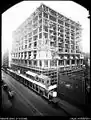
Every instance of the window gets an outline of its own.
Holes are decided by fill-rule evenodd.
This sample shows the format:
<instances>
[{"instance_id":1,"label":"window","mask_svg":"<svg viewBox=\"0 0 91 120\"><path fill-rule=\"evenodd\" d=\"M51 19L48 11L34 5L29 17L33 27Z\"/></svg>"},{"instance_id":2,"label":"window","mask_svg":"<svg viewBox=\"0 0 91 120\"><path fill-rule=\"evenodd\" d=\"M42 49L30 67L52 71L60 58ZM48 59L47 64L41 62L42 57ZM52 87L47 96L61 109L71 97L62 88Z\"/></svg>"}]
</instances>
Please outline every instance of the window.
<instances>
[{"instance_id":1,"label":"window","mask_svg":"<svg viewBox=\"0 0 91 120\"><path fill-rule=\"evenodd\" d=\"M27 64L27 60L25 60L25 64Z\"/></svg>"},{"instance_id":2,"label":"window","mask_svg":"<svg viewBox=\"0 0 91 120\"><path fill-rule=\"evenodd\" d=\"M48 32L48 27L47 26L43 26L44 31Z\"/></svg>"},{"instance_id":3,"label":"window","mask_svg":"<svg viewBox=\"0 0 91 120\"><path fill-rule=\"evenodd\" d=\"M34 64L36 67L37 65L37 61L35 59Z\"/></svg>"},{"instance_id":4,"label":"window","mask_svg":"<svg viewBox=\"0 0 91 120\"><path fill-rule=\"evenodd\" d=\"M59 65L64 65L64 61L63 60L59 60Z\"/></svg>"},{"instance_id":5,"label":"window","mask_svg":"<svg viewBox=\"0 0 91 120\"><path fill-rule=\"evenodd\" d=\"M25 35L25 39L27 39L27 35Z\"/></svg>"},{"instance_id":6,"label":"window","mask_svg":"<svg viewBox=\"0 0 91 120\"><path fill-rule=\"evenodd\" d=\"M75 60L72 60L72 64L75 64Z\"/></svg>"},{"instance_id":7,"label":"window","mask_svg":"<svg viewBox=\"0 0 91 120\"><path fill-rule=\"evenodd\" d=\"M44 66L47 67L48 67L48 60L45 60L44 62Z\"/></svg>"},{"instance_id":8,"label":"window","mask_svg":"<svg viewBox=\"0 0 91 120\"><path fill-rule=\"evenodd\" d=\"M58 13L59 20L60 18L61 20L64 16Z\"/></svg>"},{"instance_id":9,"label":"window","mask_svg":"<svg viewBox=\"0 0 91 120\"><path fill-rule=\"evenodd\" d=\"M20 58L20 54L19 52L19 56Z\"/></svg>"},{"instance_id":10,"label":"window","mask_svg":"<svg viewBox=\"0 0 91 120\"><path fill-rule=\"evenodd\" d=\"M31 48L31 42L29 45L29 48Z\"/></svg>"},{"instance_id":11,"label":"window","mask_svg":"<svg viewBox=\"0 0 91 120\"><path fill-rule=\"evenodd\" d=\"M41 59L39 63L40 65L41 66L42 66L42 62Z\"/></svg>"},{"instance_id":12,"label":"window","mask_svg":"<svg viewBox=\"0 0 91 120\"><path fill-rule=\"evenodd\" d=\"M51 60L50 62L50 66L55 66L56 64L56 60Z\"/></svg>"},{"instance_id":13,"label":"window","mask_svg":"<svg viewBox=\"0 0 91 120\"><path fill-rule=\"evenodd\" d=\"M29 21L28 24L28 26L31 26L32 25L32 21Z\"/></svg>"},{"instance_id":14,"label":"window","mask_svg":"<svg viewBox=\"0 0 91 120\"><path fill-rule=\"evenodd\" d=\"M23 45L22 48L23 50Z\"/></svg>"},{"instance_id":15,"label":"window","mask_svg":"<svg viewBox=\"0 0 91 120\"><path fill-rule=\"evenodd\" d=\"M28 52L29 58L31 56L31 52Z\"/></svg>"},{"instance_id":16,"label":"window","mask_svg":"<svg viewBox=\"0 0 91 120\"><path fill-rule=\"evenodd\" d=\"M37 41L38 36L37 35L33 37L34 42L36 39Z\"/></svg>"},{"instance_id":17,"label":"window","mask_svg":"<svg viewBox=\"0 0 91 120\"><path fill-rule=\"evenodd\" d=\"M39 18L42 18L42 11L39 15Z\"/></svg>"},{"instance_id":18,"label":"window","mask_svg":"<svg viewBox=\"0 0 91 120\"><path fill-rule=\"evenodd\" d=\"M33 35L37 34L38 30L39 29L37 29L33 31Z\"/></svg>"},{"instance_id":19,"label":"window","mask_svg":"<svg viewBox=\"0 0 91 120\"><path fill-rule=\"evenodd\" d=\"M42 24L42 19L40 19L39 22L39 24Z\"/></svg>"},{"instance_id":20,"label":"window","mask_svg":"<svg viewBox=\"0 0 91 120\"><path fill-rule=\"evenodd\" d=\"M51 20L56 22L56 18L50 15L49 18Z\"/></svg>"},{"instance_id":21,"label":"window","mask_svg":"<svg viewBox=\"0 0 91 120\"><path fill-rule=\"evenodd\" d=\"M63 21L58 19L58 23L63 25Z\"/></svg>"},{"instance_id":22,"label":"window","mask_svg":"<svg viewBox=\"0 0 91 120\"><path fill-rule=\"evenodd\" d=\"M40 11L42 11L42 5L37 9Z\"/></svg>"},{"instance_id":23,"label":"window","mask_svg":"<svg viewBox=\"0 0 91 120\"><path fill-rule=\"evenodd\" d=\"M38 23L36 23L33 25L33 29L35 29L38 25Z\"/></svg>"},{"instance_id":24,"label":"window","mask_svg":"<svg viewBox=\"0 0 91 120\"><path fill-rule=\"evenodd\" d=\"M34 42L34 47L38 46L37 45L37 42Z\"/></svg>"},{"instance_id":25,"label":"window","mask_svg":"<svg viewBox=\"0 0 91 120\"><path fill-rule=\"evenodd\" d=\"M32 40L32 38L29 38L29 42L33 41Z\"/></svg>"},{"instance_id":26,"label":"window","mask_svg":"<svg viewBox=\"0 0 91 120\"><path fill-rule=\"evenodd\" d=\"M73 29L74 31L75 27L71 25L71 29Z\"/></svg>"},{"instance_id":27,"label":"window","mask_svg":"<svg viewBox=\"0 0 91 120\"><path fill-rule=\"evenodd\" d=\"M42 38L42 33L40 33L39 36L39 38Z\"/></svg>"},{"instance_id":28,"label":"window","mask_svg":"<svg viewBox=\"0 0 91 120\"><path fill-rule=\"evenodd\" d=\"M42 78L42 83L44 83L44 80Z\"/></svg>"},{"instance_id":29,"label":"window","mask_svg":"<svg viewBox=\"0 0 91 120\"><path fill-rule=\"evenodd\" d=\"M29 64L31 65L31 60L29 60Z\"/></svg>"},{"instance_id":30,"label":"window","mask_svg":"<svg viewBox=\"0 0 91 120\"><path fill-rule=\"evenodd\" d=\"M67 65L69 65L69 60L67 60Z\"/></svg>"},{"instance_id":31,"label":"window","mask_svg":"<svg viewBox=\"0 0 91 120\"><path fill-rule=\"evenodd\" d=\"M49 8L50 13L55 16L56 16L56 12L54 10L50 9Z\"/></svg>"},{"instance_id":32,"label":"window","mask_svg":"<svg viewBox=\"0 0 91 120\"><path fill-rule=\"evenodd\" d=\"M48 7L47 7L43 5L43 11L48 12Z\"/></svg>"},{"instance_id":33,"label":"window","mask_svg":"<svg viewBox=\"0 0 91 120\"><path fill-rule=\"evenodd\" d=\"M25 44L27 44L27 40L25 40Z\"/></svg>"},{"instance_id":34,"label":"window","mask_svg":"<svg viewBox=\"0 0 91 120\"><path fill-rule=\"evenodd\" d=\"M43 33L44 37L47 38L48 38L48 33Z\"/></svg>"},{"instance_id":35,"label":"window","mask_svg":"<svg viewBox=\"0 0 91 120\"><path fill-rule=\"evenodd\" d=\"M66 50L65 48L65 52L68 52L67 48Z\"/></svg>"},{"instance_id":36,"label":"window","mask_svg":"<svg viewBox=\"0 0 91 120\"><path fill-rule=\"evenodd\" d=\"M48 18L48 14L44 12L43 13L43 17Z\"/></svg>"},{"instance_id":37,"label":"window","mask_svg":"<svg viewBox=\"0 0 91 120\"><path fill-rule=\"evenodd\" d=\"M34 23L38 20L38 16L35 16L33 20L33 24Z\"/></svg>"},{"instance_id":38,"label":"window","mask_svg":"<svg viewBox=\"0 0 91 120\"><path fill-rule=\"evenodd\" d=\"M21 57L23 57L23 53L21 53Z\"/></svg>"},{"instance_id":39,"label":"window","mask_svg":"<svg viewBox=\"0 0 91 120\"><path fill-rule=\"evenodd\" d=\"M39 27L39 32L43 31L42 30L42 26Z\"/></svg>"},{"instance_id":40,"label":"window","mask_svg":"<svg viewBox=\"0 0 91 120\"><path fill-rule=\"evenodd\" d=\"M65 22L65 26L69 27L69 24Z\"/></svg>"},{"instance_id":41,"label":"window","mask_svg":"<svg viewBox=\"0 0 91 120\"><path fill-rule=\"evenodd\" d=\"M25 50L27 47L27 45L25 45Z\"/></svg>"},{"instance_id":42,"label":"window","mask_svg":"<svg viewBox=\"0 0 91 120\"><path fill-rule=\"evenodd\" d=\"M24 56L26 59L27 54L25 51Z\"/></svg>"},{"instance_id":43,"label":"window","mask_svg":"<svg viewBox=\"0 0 91 120\"><path fill-rule=\"evenodd\" d=\"M32 35L32 31L31 33L28 33L29 37L33 36Z\"/></svg>"}]
</instances>

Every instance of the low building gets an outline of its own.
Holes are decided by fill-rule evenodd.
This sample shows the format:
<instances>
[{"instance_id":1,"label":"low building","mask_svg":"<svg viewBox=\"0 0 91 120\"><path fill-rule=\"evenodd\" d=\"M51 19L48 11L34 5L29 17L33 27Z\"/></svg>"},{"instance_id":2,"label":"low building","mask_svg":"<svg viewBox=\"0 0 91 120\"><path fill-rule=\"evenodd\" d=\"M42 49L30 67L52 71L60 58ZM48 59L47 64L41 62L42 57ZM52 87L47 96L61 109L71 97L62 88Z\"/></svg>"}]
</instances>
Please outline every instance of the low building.
<instances>
[{"instance_id":1,"label":"low building","mask_svg":"<svg viewBox=\"0 0 91 120\"><path fill-rule=\"evenodd\" d=\"M9 68L9 53L8 49L4 52L3 57L2 63L3 67L7 68L8 66Z\"/></svg>"},{"instance_id":2,"label":"low building","mask_svg":"<svg viewBox=\"0 0 91 120\"><path fill-rule=\"evenodd\" d=\"M60 97L62 99L66 100L71 103L76 104L85 104L86 100L86 94L85 90L86 92L85 83L85 79L83 70L78 70L80 71L75 71L71 72L73 71L64 74L60 74L59 77L58 85L57 89L57 93L58 97Z\"/></svg>"}]
</instances>

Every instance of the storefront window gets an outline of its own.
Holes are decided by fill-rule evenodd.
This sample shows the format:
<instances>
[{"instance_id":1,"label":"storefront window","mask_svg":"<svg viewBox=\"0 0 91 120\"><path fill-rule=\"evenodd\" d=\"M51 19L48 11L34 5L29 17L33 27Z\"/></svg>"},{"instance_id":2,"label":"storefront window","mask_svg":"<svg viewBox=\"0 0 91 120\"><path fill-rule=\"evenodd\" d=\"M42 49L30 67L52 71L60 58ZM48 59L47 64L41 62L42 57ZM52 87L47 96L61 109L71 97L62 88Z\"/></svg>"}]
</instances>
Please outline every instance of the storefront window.
<instances>
[{"instance_id":1,"label":"storefront window","mask_svg":"<svg viewBox=\"0 0 91 120\"><path fill-rule=\"evenodd\" d=\"M42 61L40 59L40 66L42 66Z\"/></svg>"},{"instance_id":2,"label":"storefront window","mask_svg":"<svg viewBox=\"0 0 91 120\"><path fill-rule=\"evenodd\" d=\"M48 60L45 60L44 62L44 66L47 67L48 67Z\"/></svg>"}]
</instances>

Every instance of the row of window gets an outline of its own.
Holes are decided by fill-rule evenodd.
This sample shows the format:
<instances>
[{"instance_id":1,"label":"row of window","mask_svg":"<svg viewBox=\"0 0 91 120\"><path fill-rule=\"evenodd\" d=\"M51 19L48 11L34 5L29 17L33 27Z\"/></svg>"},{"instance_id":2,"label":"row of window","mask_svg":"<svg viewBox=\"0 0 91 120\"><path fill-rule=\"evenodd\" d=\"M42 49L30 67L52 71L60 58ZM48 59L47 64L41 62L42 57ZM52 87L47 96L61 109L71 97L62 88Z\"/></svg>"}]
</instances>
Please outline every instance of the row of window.
<instances>
[{"instance_id":1,"label":"row of window","mask_svg":"<svg viewBox=\"0 0 91 120\"><path fill-rule=\"evenodd\" d=\"M37 25L38 27L38 23L37 23L33 25L33 28L37 28L35 29L33 31L33 35L37 34L38 33L38 29ZM47 32L48 32L48 30L47 21L45 19L43 20L45 24L43 27L43 30ZM52 23L49 23L49 28L52 28L55 32L56 30L56 24ZM62 26L59 26L58 24L58 30L59 32L63 32L64 31ZM40 25L39 28L39 32L43 31L42 30L42 25ZM66 34L69 34L69 32L70 34L69 29L65 29ZM30 38L32 36L32 32L28 33L28 34ZM74 32L71 31L71 34L73 37L75 35ZM81 34L78 32L76 32L76 36L79 36ZM27 37L25 34L24 38L26 39ZM31 30L32 30L32 29L31 28Z\"/></svg>"},{"instance_id":2,"label":"row of window","mask_svg":"<svg viewBox=\"0 0 91 120\"><path fill-rule=\"evenodd\" d=\"M29 65L33 65L37 66L38 65L38 61L36 60L30 61L32 60L26 61L28 60L15 60L13 59L12 61L17 63L28 64L29 62ZM66 60L64 64L64 60L60 60L58 63L58 65L64 65L65 64L66 65L75 64L75 62L78 64L80 64L80 61L79 60L75 61L76 60L71 60L71 62L70 64L70 60ZM56 60L51 60L50 62L50 66L57 66L57 64ZM44 60L44 67L48 67L48 60ZM43 66L41 65L43 64L41 60L39 60L39 66ZM82 59L81 62L82 64ZM56 78L56 73L55 76ZM53 74L53 76L54 76L54 75Z\"/></svg>"}]
</instances>

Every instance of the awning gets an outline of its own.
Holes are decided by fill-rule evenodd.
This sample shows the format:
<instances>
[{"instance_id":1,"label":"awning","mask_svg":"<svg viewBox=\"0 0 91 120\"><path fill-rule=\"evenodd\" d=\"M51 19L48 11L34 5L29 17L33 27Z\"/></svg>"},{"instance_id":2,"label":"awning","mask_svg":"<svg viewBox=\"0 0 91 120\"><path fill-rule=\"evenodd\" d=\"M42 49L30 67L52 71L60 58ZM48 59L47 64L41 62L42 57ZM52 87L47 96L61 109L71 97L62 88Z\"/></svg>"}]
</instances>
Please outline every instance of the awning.
<instances>
[{"instance_id":1,"label":"awning","mask_svg":"<svg viewBox=\"0 0 91 120\"><path fill-rule=\"evenodd\" d=\"M26 74L36 77L37 74L29 71L27 71Z\"/></svg>"}]
</instances>

